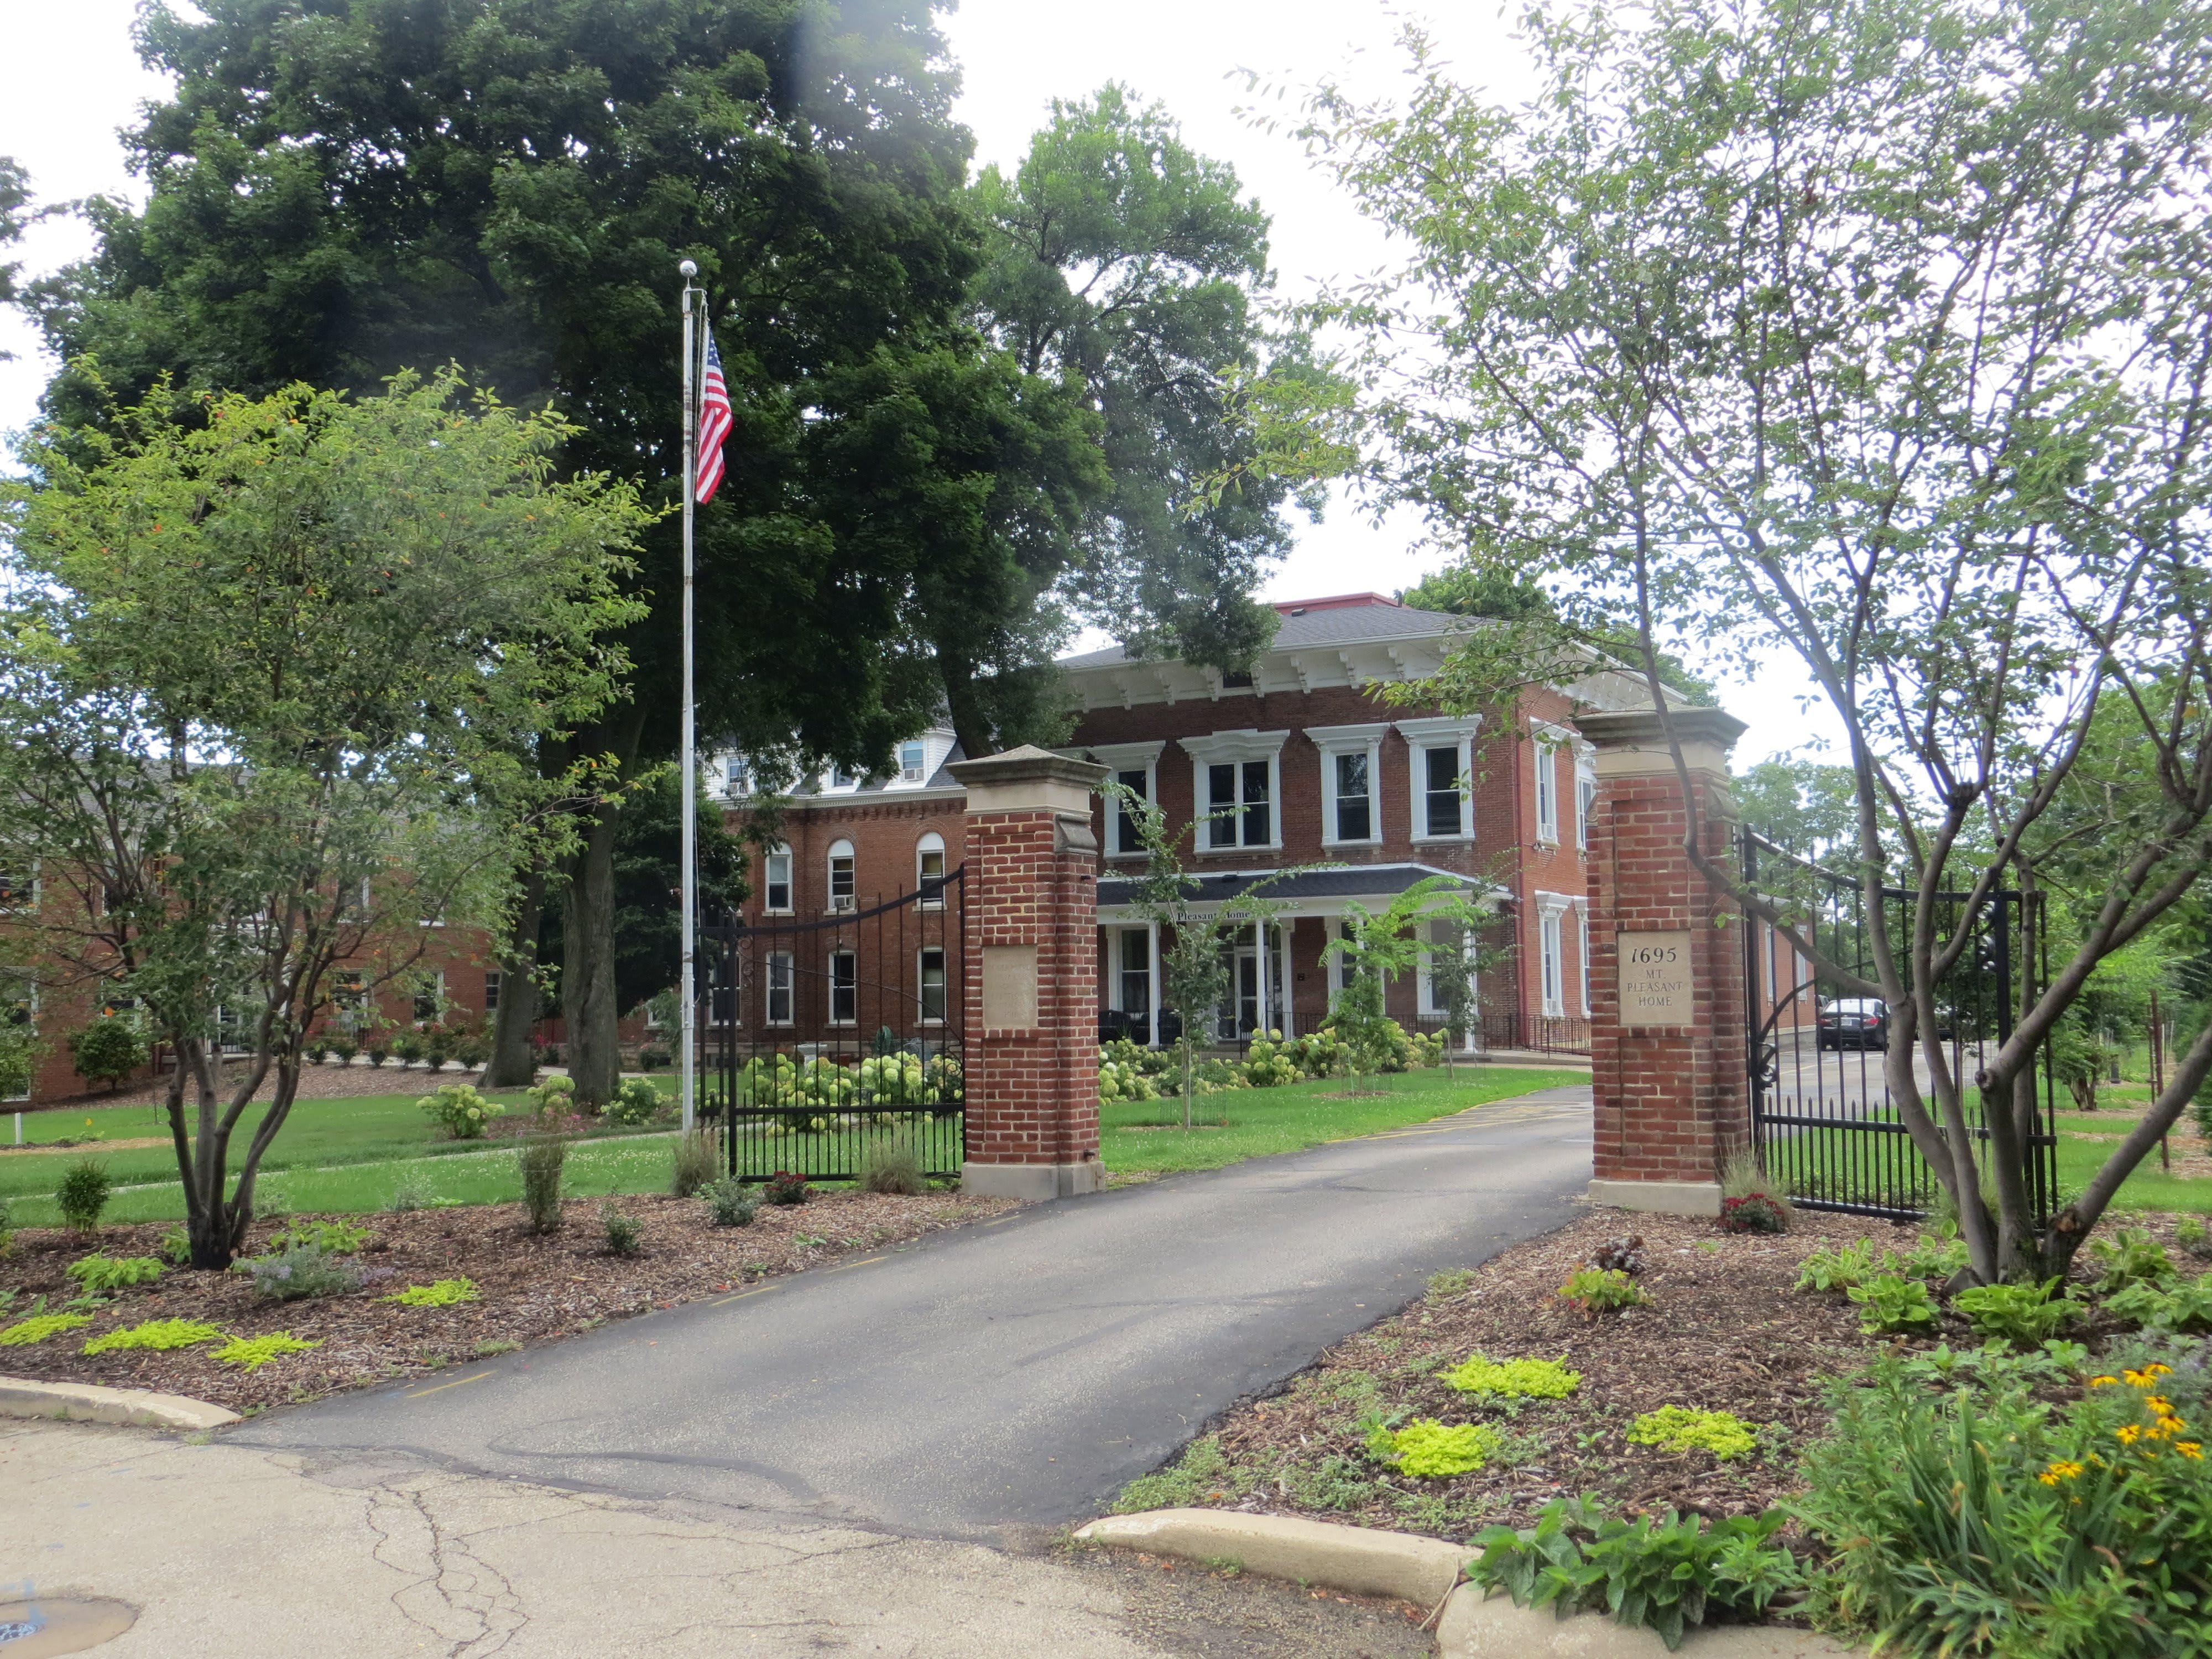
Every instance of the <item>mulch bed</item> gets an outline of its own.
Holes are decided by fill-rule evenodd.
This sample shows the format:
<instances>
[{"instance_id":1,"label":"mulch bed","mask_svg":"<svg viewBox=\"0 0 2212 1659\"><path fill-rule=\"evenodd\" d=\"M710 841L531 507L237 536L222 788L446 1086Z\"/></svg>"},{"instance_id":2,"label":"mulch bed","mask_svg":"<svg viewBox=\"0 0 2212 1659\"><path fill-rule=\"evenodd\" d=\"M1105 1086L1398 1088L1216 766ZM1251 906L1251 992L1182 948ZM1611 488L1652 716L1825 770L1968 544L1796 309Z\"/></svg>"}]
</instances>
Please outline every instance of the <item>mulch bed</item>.
<instances>
[{"instance_id":1,"label":"mulch bed","mask_svg":"<svg viewBox=\"0 0 2212 1659\"><path fill-rule=\"evenodd\" d=\"M702 1202L659 1195L624 1196L621 1207L642 1224L642 1255L624 1260L606 1254L597 1198L568 1202L562 1231L544 1238L527 1232L520 1205L459 1206L343 1218L368 1225L374 1235L359 1259L376 1277L358 1292L276 1304L258 1299L246 1275L170 1270L154 1286L124 1291L87 1326L31 1346L0 1347L0 1374L183 1394L243 1411L417 1376L496 1352L580 1333L605 1321L718 1293L993 1217L1019 1206L1012 1200L939 1193L911 1197L828 1191L802 1206L763 1206L750 1227L714 1227ZM0 1285L19 1291L7 1325L44 1293L50 1312L76 1292L64 1267L94 1249L113 1258L156 1255L167 1224L103 1227L94 1238L62 1230L26 1229L15 1233L13 1255L0 1261ZM323 1345L247 1371L214 1360L213 1346L161 1352L136 1349L85 1358L78 1351L86 1339L120 1327L161 1318L203 1320L241 1337L284 1331ZM395 1291L462 1275L476 1281L482 1299L450 1307L409 1308L377 1299ZM277 1222L253 1227L248 1253L258 1253Z\"/></svg>"},{"instance_id":2,"label":"mulch bed","mask_svg":"<svg viewBox=\"0 0 2212 1659\"><path fill-rule=\"evenodd\" d=\"M1723 1234L1712 1222L1603 1211L1492 1259L1459 1291L1433 1295L1333 1349L1279 1396L1242 1405L1218 1426L1218 1459L1203 1441L1166 1480L1199 1472L1198 1491L1129 1493L1250 1511L1344 1520L1463 1540L1493 1522L1527 1527L1550 1498L1589 1492L1632 1511L1685 1510L1719 1515L1757 1511L1791 1490L1797 1449L1824 1425L1818 1378L1854 1367L1879 1341L1859 1334L1857 1308L1840 1296L1793 1291L1799 1261L1819 1243L1872 1236L1880 1248L1910 1248L1914 1233L1881 1221L1800 1212L1790 1233L1779 1236ZM1360 1416L1401 1410L1410 1418L1489 1422L1508 1434L1508 1455L1483 1469L1447 1480L1401 1475L1364 1457ZM1562 1358L1583 1380L1569 1399L1494 1407L1451 1389L1437 1376L1480 1350L1492 1358ZM1764 1429L1756 1454L1724 1462L1705 1451L1671 1453L1626 1442L1636 1417L1668 1404L1730 1412ZM1645 1263L1638 1279L1651 1304L1588 1320L1553 1294L1602 1243L1626 1234L1641 1234ZM1945 1333L1953 1343L1977 1341L1960 1327Z\"/></svg>"}]
</instances>

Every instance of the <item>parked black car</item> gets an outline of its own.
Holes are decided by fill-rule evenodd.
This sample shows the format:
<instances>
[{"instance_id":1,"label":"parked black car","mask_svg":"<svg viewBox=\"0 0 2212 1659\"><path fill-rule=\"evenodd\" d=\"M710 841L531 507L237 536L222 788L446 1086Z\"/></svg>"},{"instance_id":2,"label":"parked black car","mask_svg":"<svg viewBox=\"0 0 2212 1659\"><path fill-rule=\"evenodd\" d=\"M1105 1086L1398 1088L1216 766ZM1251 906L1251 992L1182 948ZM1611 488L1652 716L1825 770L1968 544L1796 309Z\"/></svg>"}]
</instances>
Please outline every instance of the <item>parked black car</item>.
<instances>
[{"instance_id":1,"label":"parked black car","mask_svg":"<svg viewBox=\"0 0 2212 1659\"><path fill-rule=\"evenodd\" d=\"M1886 1004L1879 999L1841 999L1822 1007L1818 1017L1817 1042L1820 1048L1852 1048L1886 1050L1888 1045L1889 1017Z\"/></svg>"}]
</instances>

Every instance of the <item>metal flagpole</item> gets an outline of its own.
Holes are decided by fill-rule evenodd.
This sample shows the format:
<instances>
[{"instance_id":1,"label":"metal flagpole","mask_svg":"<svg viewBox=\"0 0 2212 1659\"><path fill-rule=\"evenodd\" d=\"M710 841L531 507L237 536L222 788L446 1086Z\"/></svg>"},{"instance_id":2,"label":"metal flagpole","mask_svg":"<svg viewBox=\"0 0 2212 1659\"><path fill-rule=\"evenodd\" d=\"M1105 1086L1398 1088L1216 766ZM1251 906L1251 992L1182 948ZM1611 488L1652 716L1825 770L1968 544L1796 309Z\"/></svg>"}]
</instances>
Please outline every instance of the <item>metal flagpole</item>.
<instances>
[{"instance_id":1,"label":"metal flagpole","mask_svg":"<svg viewBox=\"0 0 2212 1659\"><path fill-rule=\"evenodd\" d=\"M678 267L684 282L682 296L683 497L682 516L681 768L680 891L681 938L679 1096L683 1133L691 1133L696 1121L696 774L694 666L694 527L698 417L698 339L703 326L695 262L685 258Z\"/></svg>"}]
</instances>

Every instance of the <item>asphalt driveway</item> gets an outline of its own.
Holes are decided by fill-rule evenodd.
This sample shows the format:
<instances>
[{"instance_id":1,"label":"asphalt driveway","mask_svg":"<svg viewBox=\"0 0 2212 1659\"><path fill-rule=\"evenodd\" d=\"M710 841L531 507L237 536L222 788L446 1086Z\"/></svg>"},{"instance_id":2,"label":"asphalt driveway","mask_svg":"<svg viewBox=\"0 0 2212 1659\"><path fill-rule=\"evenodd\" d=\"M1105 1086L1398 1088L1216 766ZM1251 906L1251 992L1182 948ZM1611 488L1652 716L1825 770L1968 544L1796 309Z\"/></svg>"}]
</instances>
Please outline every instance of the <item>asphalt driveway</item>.
<instances>
[{"instance_id":1,"label":"asphalt driveway","mask_svg":"<svg viewBox=\"0 0 2212 1659\"><path fill-rule=\"evenodd\" d=\"M641 1498L690 1498L915 1534L991 1540L1006 1526L1049 1526L1096 1514L1126 1480L1152 1468L1237 1399L1273 1388L1335 1341L1404 1305L1434 1270L1473 1264L1568 1219L1590 1173L1590 1091L1586 1085L1546 1091L1402 1130L1030 1209L901 1249L670 1310L404 1389L360 1393L256 1418L223 1434L226 1442L311 1453L410 1453L447 1468Z\"/></svg>"}]
</instances>

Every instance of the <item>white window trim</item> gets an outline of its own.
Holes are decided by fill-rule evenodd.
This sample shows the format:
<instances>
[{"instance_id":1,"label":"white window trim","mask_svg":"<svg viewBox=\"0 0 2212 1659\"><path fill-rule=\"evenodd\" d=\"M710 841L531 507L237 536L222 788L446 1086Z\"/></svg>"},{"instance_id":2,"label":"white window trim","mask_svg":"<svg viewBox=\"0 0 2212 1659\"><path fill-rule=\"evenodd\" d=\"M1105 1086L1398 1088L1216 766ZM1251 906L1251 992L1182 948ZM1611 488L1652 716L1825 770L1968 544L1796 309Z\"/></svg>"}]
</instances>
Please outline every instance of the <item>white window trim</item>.
<instances>
[{"instance_id":1,"label":"white window trim","mask_svg":"<svg viewBox=\"0 0 2212 1659\"><path fill-rule=\"evenodd\" d=\"M949 849L941 833L931 830L917 838L915 852L915 877L917 894L924 877L922 863L926 853L934 851L939 855L943 876L950 877ZM916 902L918 909L943 910L945 902L941 888L934 898L918 898Z\"/></svg>"},{"instance_id":2,"label":"white window trim","mask_svg":"<svg viewBox=\"0 0 2212 1659\"><path fill-rule=\"evenodd\" d=\"M1591 1012L1590 985L1589 934L1587 905L1577 904L1576 910L1577 927L1578 961L1582 1017L1588 1018Z\"/></svg>"},{"instance_id":3,"label":"white window trim","mask_svg":"<svg viewBox=\"0 0 2212 1659\"><path fill-rule=\"evenodd\" d=\"M1416 844L1462 844L1475 839L1475 817L1471 785L1473 743L1481 722L1478 717L1436 717L1395 721L1396 729L1409 744L1408 767L1411 841ZM1456 746L1455 775L1468 787L1462 791L1462 830L1456 834L1433 835L1427 833L1425 750L1449 745Z\"/></svg>"},{"instance_id":4,"label":"white window trim","mask_svg":"<svg viewBox=\"0 0 2212 1659\"><path fill-rule=\"evenodd\" d=\"M1382 738L1391 729L1389 722L1307 728L1305 734L1319 750L1322 787L1322 843L1324 847L1380 845L1382 841L1382 806L1379 750ZM1345 754L1364 754L1368 767L1370 833L1365 838L1344 838L1338 836L1337 757Z\"/></svg>"},{"instance_id":5,"label":"white window trim","mask_svg":"<svg viewBox=\"0 0 2212 1659\"><path fill-rule=\"evenodd\" d=\"M762 1000L764 1026L775 1028L790 1027L795 1024L797 981L794 954L789 951L769 951L763 957ZM777 963L782 964L785 973L783 990L787 999L787 1012L782 1018L774 1018L775 972Z\"/></svg>"},{"instance_id":6,"label":"white window trim","mask_svg":"<svg viewBox=\"0 0 2212 1659\"><path fill-rule=\"evenodd\" d=\"M893 781L912 787L926 782L928 774L928 746L925 739L919 738L902 741L894 747L891 771ZM919 751L916 764L910 776L904 763L905 751L910 747Z\"/></svg>"},{"instance_id":7,"label":"white window trim","mask_svg":"<svg viewBox=\"0 0 2212 1659\"><path fill-rule=\"evenodd\" d=\"M1574 734L1563 726L1532 718L1528 722L1529 739L1534 757L1533 781L1534 789L1535 839L1538 845L1556 848L1561 844L1561 807L1559 779L1559 752L1573 745ZM1549 823L1546 822L1547 783L1549 787Z\"/></svg>"},{"instance_id":8,"label":"white window trim","mask_svg":"<svg viewBox=\"0 0 2212 1659\"><path fill-rule=\"evenodd\" d=\"M857 909L857 848L849 838L841 836L831 842L826 854L823 867L825 875L824 908L827 914L848 914ZM840 857L847 858L853 865L853 890L842 902L836 890L835 865Z\"/></svg>"},{"instance_id":9,"label":"white window trim","mask_svg":"<svg viewBox=\"0 0 2212 1659\"><path fill-rule=\"evenodd\" d=\"M761 894L763 915L794 915L796 893L794 854L788 842L779 842L763 854ZM781 857L786 861L784 882L787 902L782 907L769 904L769 891L774 884L771 878L771 860Z\"/></svg>"},{"instance_id":10,"label":"white window trim","mask_svg":"<svg viewBox=\"0 0 2212 1659\"><path fill-rule=\"evenodd\" d=\"M1203 831L1193 835L1194 850L1200 857L1236 855L1261 850L1279 849L1282 845L1281 778L1280 751L1290 733L1288 729L1263 732L1248 728L1179 739L1181 745L1193 760L1193 817L1201 821L1211 809L1207 771L1212 764L1242 764L1264 759L1269 769L1269 840L1258 844L1242 841L1241 806L1238 821L1240 839L1237 844L1219 847L1207 845L1208 835Z\"/></svg>"},{"instance_id":11,"label":"white window trim","mask_svg":"<svg viewBox=\"0 0 2212 1659\"><path fill-rule=\"evenodd\" d=\"M1586 852L1589 847L1589 819L1595 803L1597 784L1595 746L1578 738L1574 742L1576 759L1574 807L1575 814L1575 844L1577 850Z\"/></svg>"},{"instance_id":12,"label":"white window trim","mask_svg":"<svg viewBox=\"0 0 2212 1659\"><path fill-rule=\"evenodd\" d=\"M1539 924L1539 998L1540 1016L1547 1018L1565 1018L1565 941L1564 917L1579 908L1579 901L1573 896L1539 890L1534 896Z\"/></svg>"},{"instance_id":13,"label":"white window trim","mask_svg":"<svg viewBox=\"0 0 2212 1659\"><path fill-rule=\"evenodd\" d=\"M1110 773L1142 770L1146 775L1146 799L1157 806L1158 800L1158 774L1159 758L1166 746L1164 739L1152 742L1093 745L1086 750L1096 762L1109 768ZM1143 848L1121 845L1118 802L1109 795L1104 807L1104 856L1109 859L1143 857Z\"/></svg>"}]
</instances>

